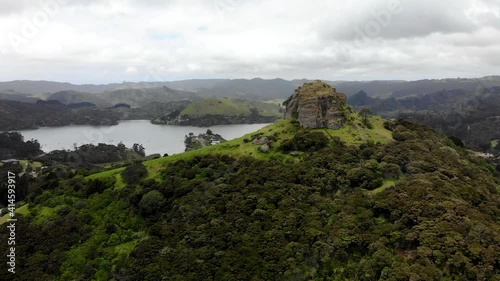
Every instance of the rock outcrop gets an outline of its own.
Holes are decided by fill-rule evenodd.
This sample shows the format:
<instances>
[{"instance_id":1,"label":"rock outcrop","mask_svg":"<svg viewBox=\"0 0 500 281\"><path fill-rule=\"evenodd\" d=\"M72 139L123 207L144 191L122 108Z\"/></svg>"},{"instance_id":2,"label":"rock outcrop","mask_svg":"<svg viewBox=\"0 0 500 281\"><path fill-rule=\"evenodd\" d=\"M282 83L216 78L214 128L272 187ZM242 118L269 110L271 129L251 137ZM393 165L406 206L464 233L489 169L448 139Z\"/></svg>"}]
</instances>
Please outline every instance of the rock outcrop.
<instances>
[{"instance_id":1,"label":"rock outcrop","mask_svg":"<svg viewBox=\"0 0 500 281\"><path fill-rule=\"evenodd\" d=\"M311 83L307 83L297 89L293 95L285 102L286 110L285 119L296 118L300 123L303 128L323 128L338 129L344 126L346 119L345 109L347 106L347 98L344 94L336 92L336 89L325 83L318 81Z\"/></svg>"}]
</instances>

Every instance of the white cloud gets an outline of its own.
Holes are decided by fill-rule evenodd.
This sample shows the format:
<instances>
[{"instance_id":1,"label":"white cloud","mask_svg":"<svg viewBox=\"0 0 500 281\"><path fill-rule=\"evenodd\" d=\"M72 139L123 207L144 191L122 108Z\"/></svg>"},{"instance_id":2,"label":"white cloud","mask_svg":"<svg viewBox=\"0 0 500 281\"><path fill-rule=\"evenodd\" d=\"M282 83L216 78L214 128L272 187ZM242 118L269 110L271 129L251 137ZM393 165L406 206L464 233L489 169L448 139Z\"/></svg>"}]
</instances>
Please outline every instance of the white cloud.
<instances>
[{"instance_id":1,"label":"white cloud","mask_svg":"<svg viewBox=\"0 0 500 281\"><path fill-rule=\"evenodd\" d=\"M86 83L120 82L126 80L162 79L166 80L196 78L292 78L351 79L410 79L455 76L480 76L500 73L498 61L500 46L500 4L498 0L453 0L433 1L390 0L354 1L312 0L308 1L262 0L173 0L169 1L109 0L78 1L68 0L49 16L47 25L37 29L33 36L13 50L8 38L13 34L23 37L23 30L33 22L33 16L45 11L39 2L32 0L0 1L0 80L29 79L40 79ZM394 1L399 1L401 12L390 14L390 19L385 23L383 15Z\"/></svg>"},{"instance_id":2,"label":"white cloud","mask_svg":"<svg viewBox=\"0 0 500 281\"><path fill-rule=\"evenodd\" d=\"M129 75L134 75L138 73L138 69L136 67L128 66L124 72L124 74Z\"/></svg>"}]
</instances>

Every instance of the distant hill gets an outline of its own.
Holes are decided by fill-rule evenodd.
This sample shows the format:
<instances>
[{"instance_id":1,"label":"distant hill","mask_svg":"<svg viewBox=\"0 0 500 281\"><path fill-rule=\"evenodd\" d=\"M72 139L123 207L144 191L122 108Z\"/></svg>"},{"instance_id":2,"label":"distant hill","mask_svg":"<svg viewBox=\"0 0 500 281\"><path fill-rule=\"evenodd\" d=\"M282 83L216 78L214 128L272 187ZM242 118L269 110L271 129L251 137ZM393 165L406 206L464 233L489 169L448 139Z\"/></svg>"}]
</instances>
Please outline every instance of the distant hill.
<instances>
[{"instance_id":1,"label":"distant hill","mask_svg":"<svg viewBox=\"0 0 500 281\"><path fill-rule=\"evenodd\" d=\"M498 149L492 144L493 140L500 139L500 87L493 87L477 90L444 90L424 95L396 99L394 98L384 99L368 97L364 92L357 93L349 98L348 103L353 106L369 108L375 114L390 118L412 120L428 126L445 133L449 136L458 137L469 147L486 152L498 153Z\"/></svg>"},{"instance_id":2,"label":"distant hill","mask_svg":"<svg viewBox=\"0 0 500 281\"><path fill-rule=\"evenodd\" d=\"M135 90L141 92L151 88L159 89L163 87L186 92L195 92L198 97L235 97L251 99L286 99L293 90L303 84L314 80L303 79L299 80L267 79L256 78L254 79L196 79L176 81L154 82L140 82L136 83L128 82L103 85L78 85L46 81L22 81L0 82L0 93L10 90L38 97L46 96L43 94L65 91L73 91L91 93L98 93ZM370 97L397 98L423 95L443 90L449 90L462 89L468 91L496 86L500 86L500 76L490 76L481 78L461 78L426 80L410 81L392 80L370 81L324 81L349 96L353 95L364 90Z\"/></svg>"},{"instance_id":3,"label":"distant hill","mask_svg":"<svg viewBox=\"0 0 500 281\"><path fill-rule=\"evenodd\" d=\"M252 109L255 109L261 116L269 116L280 117L283 115L280 111L280 107L274 104L258 101L223 98L212 98L210 99L206 99L193 102L180 113L181 116L187 116L200 117L206 115L208 115L242 116L240 115L248 116L252 114Z\"/></svg>"},{"instance_id":4,"label":"distant hill","mask_svg":"<svg viewBox=\"0 0 500 281\"><path fill-rule=\"evenodd\" d=\"M419 96L445 90L454 90L458 89L470 92L494 86L500 86L500 76L487 76L489 77L465 79L466 78L448 79L423 80L413 81L377 81L355 82L332 82L331 85L335 87L340 91L352 95L361 91L365 91L370 97L391 98L399 98L411 96Z\"/></svg>"},{"instance_id":5,"label":"distant hill","mask_svg":"<svg viewBox=\"0 0 500 281\"><path fill-rule=\"evenodd\" d=\"M99 97L114 105L121 103L125 103L133 107L138 107L146 105L153 102L158 102L163 103L168 102L179 101L194 100L200 98L194 93L185 91L177 90L163 86L164 87L151 88L129 89L122 89L104 93L99 95Z\"/></svg>"},{"instance_id":6,"label":"distant hill","mask_svg":"<svg viewBox=\"0 0 500 281\"><path fill-rule=\"evenodd\" d=\"M47 100L56 100L65 105L82 103L86 102L94 104L98 107L111 107L112 103L97 95L93 94L69 90L67 91L63 91L57 92L47 97Z\"/></svg>"},{"instance_id":7,"label":"distant hill","mask_svg":"<svg viewBox=\"0 0 500 281\"><path fill-rule=\"evenodd\" d=\"M102 110L91 108L84 108L75 110L61 104L41 103L37 104L33 104L11 101L0 100L0 131L4 131L30 129L35 129L39 127L54 127L70 125L116 125L121 118L121 114L116 111L106 110Z\"/></svg>"},{"instance_id":8,"label":"distant hill","mask_svg":"<svg viewBox=\"0 0 500 281\"><path fill-rule=\"evenodd\" d=\"M271 102L266 102L251 100L224 98L207 98L209 99L198 100L191 103L181 111L176 114L163 115L153 120L153 123L158 124L185 125L208 127L215 125L238 124L265 123L273 122L283 116L281 106Z\"/></svg>"},{"instance_id":9,"label":"distant hill","mask_svg":"<svg viewBox=\"0 0 500 281\"><path fill-rule=\"evenodd\" d=\"M0 100L4 100L17 101L27 103L36 103L37 100L39 100L38 98L26 96L27 95L16 93L18 92L10 91L0 91Z\"/></svg>"},{"instance_id":10,"label":"distant hill","mask_svg":"<svg viewBox=\"0 0 500 281\"><path fill-rule=\"evenodd\" d=\"M161 102L159 103L187 100L192 100L197 98L196 94L184 91L176 90L164 86L157 88L122 89L98 94L70 91L61 91L51 95L46 98L48 100L56 100L66 105L87 102L97 105L97 107L106 108L111 107L117 104L126 104L132 107L140 107L153 102Z\"/></svg>"},{"instance_id":11,"label":"distant hill","mask_svg":"<svg viewBox=\"0 0 500 281\"><path fill-rule=\"evenodd\" d=\"M47 81L40 81L18 80L19 81L0 82L0 90L13 90L32 95L40 95L46 93L53 93L61 91L75 91L97 93L109 90L115 90L119 84L97 85L76 85L68 83L64 83Z\"/></svg>"}]
</instances>

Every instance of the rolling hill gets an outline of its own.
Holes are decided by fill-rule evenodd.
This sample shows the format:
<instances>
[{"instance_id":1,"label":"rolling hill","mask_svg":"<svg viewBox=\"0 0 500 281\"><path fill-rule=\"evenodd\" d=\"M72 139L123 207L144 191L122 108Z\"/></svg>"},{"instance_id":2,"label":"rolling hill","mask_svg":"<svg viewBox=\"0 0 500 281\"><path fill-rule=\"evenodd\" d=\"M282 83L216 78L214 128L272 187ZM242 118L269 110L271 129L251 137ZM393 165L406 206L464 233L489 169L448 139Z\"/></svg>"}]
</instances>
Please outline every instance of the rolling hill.
<instances>
[{"instance_id":1,"label":"rolling hill","mask_svg":"<svg viewBox=\"0 0 500 281\"><path fill-rule=\"evenodd\" d=\"M252 113L252 109L256 109L259 115L273 117L280 117L283 115L280 111L280 107L274 104L266 103L260 101L246 100L223 98L211 98L193 102L180 113L181 116L186 116L199 117L207 115L241 116L250 116Z\"/></svg>"},{"instance_id":2,"label":"rolling hill","mask_svg":"<svg viewBox=\"0 0 500 281\"><path fill-rule=\"evenodd\" d=\"M196 79L176 81L150 82L140 82L136 83L128 82L103 85L78 85L46 81L22 81L0 82L0 91L12 90L20 93L24 93L38 97L45 97L45 93L53 93L61 91L74 91L90 93L101 93L118 91L117 96L122 95L130 97L130 93L125 95L121 90L135 92L136 95L143 93L146 89L153 88L153 93L157 93L160 88L165 87L176 90L194 93L198 96L205 98L218 97L227 97L264 100L273 99L286 99L293 90L304 83L313 81L306 79L297 80L269 79L254 78L256 79ZM467 91L473 91L489 87L500 86L500 76L489 76L480 78L429 79L413 81L390 80L370 81L327 81L327 83L349 96L365 90L370 97L391 98L398 98L412 96L418 96L445 90L452 90L461 89Z\"/></svg>"},{"instance_id":3,"label":"rolling hill","mask_svg":"<svg viewBox=\"0 0 500 281\"><path fill-rule=\"evenodd\" d=\"M221 144L83 177L77 174L58 178L54 172L48 178L53 184L33 181L32 194L18 215L18 241L23 241L15 253L21 262L14 280L335 280L498 280L500 258L500 176L494 168L441 134L423 126L404 121L387 121L377 117L364 115L342 105L336 109L341 111L346 122L338 129L304 129L296 118L283 119L252 134ZM7 228L1 227L0 235L7 235ZM2 243L0 250L7 255L6 245ZM0 271L0 278L7 277L7 271ZM52 235L56 226L59 235Z\"/></svg>"},{"instance_id":4,"label":"rolling hill","mask_svg":"<svg viewBox=\"0 0 500 281\"><path fill-rule=\"evenodd\" d=\"M163 115L152 121L157 124L185 125L207 127L215 125L243 124L264 123L270 123L275 121L283 116L281 105L271 102L265 102L253 100L249 100L225 98L209 98L195 101L189 104L186 108L174 115Z\"/></svg>"}]
</instances>

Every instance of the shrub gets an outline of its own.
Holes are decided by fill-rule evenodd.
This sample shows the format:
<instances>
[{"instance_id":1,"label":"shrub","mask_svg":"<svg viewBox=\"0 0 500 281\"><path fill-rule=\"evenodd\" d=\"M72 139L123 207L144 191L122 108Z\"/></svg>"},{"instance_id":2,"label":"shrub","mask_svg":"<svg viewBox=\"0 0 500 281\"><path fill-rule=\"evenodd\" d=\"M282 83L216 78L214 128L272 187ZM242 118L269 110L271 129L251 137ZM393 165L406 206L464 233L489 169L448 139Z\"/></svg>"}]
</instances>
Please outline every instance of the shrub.
<instances>
[{"instance_id":1,"label":"shrub","mask_svg":"<svg viewBox=\"0 0 500 281\"><path fill-rule=\"evenodd\" d=\"M305 132L300 132L296 134L292 140L286 140L282 142L280 149L285 152L295 151L316 152L328 146L329 140L324 133L315 131L303 131Z\"/></svg>"},{"instance_id":2,"label":"shrub","mask_svg":"<svg viewBox=\"0 0 500 281\"><path fill-rule=\"evenodd\" d=\"M88 197L93 194L97 193L101 193L105 190L113 186L113 182L106 182L102 180L98 179L93 179L95 180L89 180L86 185L84 189L84 194Z\"/></svg>"},{"instance_id":3,"label":"shrub","mask_svg":"<svg viewBox=\"0 0 500 281\"><path fill-rule=\"evenodd\" d=\"M122 176L124 181L129 184L138 184L142 178L146 176L148 172L146 168L143 164L139 162L126 167L124 171L122 172Z\"/></svg>"},{"instance_id":4,"label":"shrub","mask_svg":"<svg viewBox=\"0 0 500 281\"><path fill-rule=\"evenodd\" d=\"M379 166L380 169L383 174L385 179L398 179L401 174L401 171L399 166L393 163L382 162Z\"/></svg>"},{"instance_id":5,"label":"shrub","mask_svg":"<svg viewBox=\"0 0 500 281\"><path fill-rule=\"evenodd\" d=\"M381 178L370 170L363 168L355 168L347 171L347 177L351 183L351 187L357 187L364 188L370 190L375 189L382 185L383 182Z\"/></svg>"},{"instance_id":6,"label":"shrub","mask_svg":"<svg viewBox=\"0 0 500 281\"><path fill-rule=\"evenodd\" d=\"M152 214L157 211L161 209L164 205L165 203L165 199L163 195L159 191L155 190L149 192L144 195L139 203L139 209L142 214L147 215Z\"/></svg>"},{"instance_id":7,"label":"shrub","mask_svg":"<svg viewBox=\"0 0 500 281\"><path fill-rule=\"evenodd\" d=\"M460 138L454 136L450 136L449 139L452 140L455 145L459 147L463 147L465 146L463 142Z\"/></svg>"},{"instance_id":8,"label":"shrub","mask_svg":"<svg viewBox=\"0 0 500 281\"><path fill-rule=\"evenodd\" d=\"M393 131L395 129L396 125L394 122L390 121L385 121L383 125L385 129L390 130L388 131Z\"/></svg>"},{"instance_id":9,"label":"shrub","mask_svg":"<svg viewBox=\"0 0 500 281\"><path fill-rule=\"evenodd\" d=\"M415 132L404 129L405 128L397 127L393 132L393 137L396 141L400 141L400 142L417 139L417 136Z\"/></svg>"}]
</instances>

